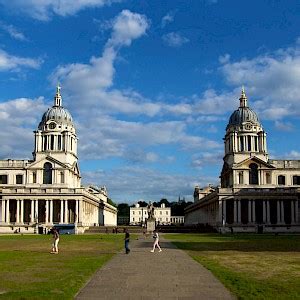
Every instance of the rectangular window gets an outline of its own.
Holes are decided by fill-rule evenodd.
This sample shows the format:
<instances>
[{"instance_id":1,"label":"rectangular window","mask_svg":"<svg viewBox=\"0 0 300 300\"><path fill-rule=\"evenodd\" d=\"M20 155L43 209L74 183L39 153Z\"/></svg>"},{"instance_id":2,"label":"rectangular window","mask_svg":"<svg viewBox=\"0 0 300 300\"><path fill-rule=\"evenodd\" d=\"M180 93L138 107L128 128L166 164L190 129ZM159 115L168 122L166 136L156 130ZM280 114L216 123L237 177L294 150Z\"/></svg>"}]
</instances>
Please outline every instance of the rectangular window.
<instances>
[{"instance_id":1,"label":"rectangular window","mask_svg":"<svg viewBox=\"0 0 300 300\"><path fill-rule=\"evenodd\" d=\"M132 220L135 221L134 217Z\"/></svg>"},{"instance_id":2,"label":"rectangular window","mask_svg":"<svg viewBox=\"0 0 300 300\"><path fill-rule=\"evenodd\" d=\"M23 184L23 175L16 175L16 184Z\"/></svg>"},{"instance_id":3,"label":"rectangular window","mask_svg":"<svg viewBox=\"0 0 300 300\"><path fill-rule=\"evenodd\" d=\"M278 178L278 184L281 185L285 185L285 176L283 175L279 175Z\"/></svg>"},{"instance_id":4,"label":"rectangular window","mask_svg":"<svg viewBox=\"0 0 300 300\"><path fill-rule=\"evenodd\" d=\"M133 211L132 213L134 216L135 212L135 211Z\"/></svg>"},{"instance_id":5,"label":"rectangular window","mask_svg":"<svg viewBox=\"0 0 300 300\"><path fill-rule=\"evenodd\" d=\"M7 184L7 180L8 176L6 175L0 175L0 184Z\"/></svg>"},{"instance_id":6,"label":"rectangular window","mask_svg":"<svg viewBox=\"0 0 300 300\"><path fill-rule=\"evenodd\" d=\"M248 151L251 151L251 136L247 136L248 140Z\"/></svg>"},{"instance_id":7,"label":"rectangular window","mask_svg":"<svg viewBox=\"0 0 300 300\"><path fill-rule=\"evenodd\" d=\"M61 140L61 135L59 135L58 138L58 150L62 150L62 146L61 148L62 145Z\"/></svg>"},{"instance_id":8,"label":"rectangular window","mask_svg":"<svg viewBox=\"0 0 300 300\"><path fill-rule=\"evenodd\" d=\"M37 176L36 172L33 172L32 175L32 179L33 183L36 183L37 181Z\"/></svg>"},{"instance_id":9,"label":"rectangular window","mask_svg":"<svg viewBox=\"0 0 300 300\"><path fill-rule=\"evenodd\" d=\"M50 145L51 143L50 148L52 150L54 150L54 135L51 135Z\"/></svg>"},{"instance_id":10,"label":"rectangular window","mask_svg":"<svg viewBox=\"0 0 300 300\"><path fill-rule=\"evenodd\" d=\"M162 215L162 211L160 211L160 215Z\"/></svg>"},{"instance_id":11,"label":"rectangular window","mask_svg":"<svg viewBox=\"0 0 300 300\"><path fill-rule=\"evenodd\" d=\"M166 218L166 222L168 222L168 218Z\"/></svg>"},{"instance_id":12,"label":"rectangular window","mask_svg":"<svg viewBox=\"0 0 300 300\"><path fill-rule=\"evenodd\" d=\"M300 176L294 175L293 178L293 185L300 185Z\"/></svg>"},{"instance_id":13,"label":"rectangular window","mask_svg":"<svg viewBox=\"0 0 300 300\"><path fill-rule=\"evenodd\" d=\"M168 211L166 211L166 215L168 215Z\"/></svg>"},{"instance_id":14,"label":"rectangular window","mask_svg":"<svg viewBox=\"0 0 300 300\"><path fill-rule=\"evenodd\" d=\"M139 215L141 215L141 211L139 211Z\"/></svg>"},{"instance_id":15,"label":"rectangular window","mask_svg":"<svg viewBox=\"0 0 300 300\"><path fill-rule=\"evenodd\" d=\"M240 138L240 151L244 151L244 138L242 135Z\"/></svg>"},{"instance_id":16,"label":"rectangular window","mask_svg":"<svg viewBox=\"0 0 300 300\"><path fill-rule=\"evenodd\" d=\"M259 138L255 137L255 151L258 151L258 139Z\"/></svg>"},{"instance_id":17,"label":"rectangular window","mask_svg":"<svg viewBox=\"0 0 300 300\"><path fill-rule=\"evenodd\" d=\"M62 170L60 173L61 180L60 181L63 185L64 181L64 173Z\"/></svg>"},{"instance_id":18,"label":"rectangular window","mask_svg":"<svg viewBox=\"0 0 300 300\"><path fill-rule=\"evenodd\" d=\"M44 141L43 150L47 150L47 136L44 136Z\"/></svg>"}]
</instances>

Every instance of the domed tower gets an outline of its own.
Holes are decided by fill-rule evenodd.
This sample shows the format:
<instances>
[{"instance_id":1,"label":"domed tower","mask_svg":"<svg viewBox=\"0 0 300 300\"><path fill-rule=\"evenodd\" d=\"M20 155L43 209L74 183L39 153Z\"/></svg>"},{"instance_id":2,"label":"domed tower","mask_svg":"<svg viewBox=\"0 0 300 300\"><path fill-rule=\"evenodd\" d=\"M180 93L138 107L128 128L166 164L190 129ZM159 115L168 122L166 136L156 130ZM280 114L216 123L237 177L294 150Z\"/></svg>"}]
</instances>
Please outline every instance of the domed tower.
<instances>
[{"instance_id":1,"label":"domed tower","mask_svg":"<svg viewBox=\"0 0 300 300\"><path fill-rule=\"evenodd\" d=\"M35 148L33 154L35 161L42 159L46 156L51 157L70 167L72 167L77 164L78 157L77 156L77 140L76 132L71 115L68 110L62 107L62 98L60 92L60 87L58 84L54 100L54 105L43 114L42 119L38 126L38 130L34 132L35 134Z\"/></svg>"},{"instance_id":2,"label":"domed tower","mask_svg":"<svg viewBox=\"0 0 300 300\"><path fill-rule=\"evenodd\" d=\"M267 163L268 157L266 139L266 134L261 124L257 115L248 105L248 101L243 86L241 95L239 99L240 101L240 105L238 109L233 112L229 119L224 140L225 148L224 163L221 178L221 185L224 187L228 187L233 185L235 181L233 177L232 169L234 166L247 159L255 157L261 161Z\"/></svg>"}]
</instances>

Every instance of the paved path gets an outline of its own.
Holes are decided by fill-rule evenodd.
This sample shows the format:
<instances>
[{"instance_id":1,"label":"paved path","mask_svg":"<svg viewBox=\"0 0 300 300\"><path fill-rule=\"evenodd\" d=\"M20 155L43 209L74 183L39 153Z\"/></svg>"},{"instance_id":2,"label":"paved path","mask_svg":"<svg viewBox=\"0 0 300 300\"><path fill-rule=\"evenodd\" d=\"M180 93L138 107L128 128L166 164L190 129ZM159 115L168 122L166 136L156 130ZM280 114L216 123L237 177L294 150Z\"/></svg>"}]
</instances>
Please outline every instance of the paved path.
<instances>
[{"instance_id":1,"label":"paved path","mask_svg":"<svg viewBox=\"0 0 300 300\"><path fill-rule=\"evenodd\" d=\"M151 236L146 239L141 238L130 242L131 251L129 255L122 253L118 254L104 266L96 272L92 278L76 297L77 300L101 299L115 300L122 299L161 299L165 300L172 299L201 299L205 300L214 299L235 299L215 277L207 270L198 263L192 259L183 251L178 249L169 242L161 239L162 252L151 253L152 241Z\"/></svg>"}]
</instances>

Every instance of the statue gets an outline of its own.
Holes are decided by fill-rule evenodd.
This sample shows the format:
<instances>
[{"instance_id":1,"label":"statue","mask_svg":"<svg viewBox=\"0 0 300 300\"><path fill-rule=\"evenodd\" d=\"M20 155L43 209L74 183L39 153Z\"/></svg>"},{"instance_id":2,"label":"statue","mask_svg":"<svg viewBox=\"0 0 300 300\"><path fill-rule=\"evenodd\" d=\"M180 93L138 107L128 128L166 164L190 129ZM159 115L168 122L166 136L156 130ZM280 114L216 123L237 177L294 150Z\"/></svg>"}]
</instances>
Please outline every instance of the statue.
<instances>
[{"instance_id":1,"label":"statue","mask_svg":"<svg viewBox=\"0 0 300 300\"><path fill-rule=\"evenodd\" d=\"M150 201L147 207L148 217L148 219L154 219L154 207L152 203L150 202L152 201Z\"/></svg>"}]
</instances>

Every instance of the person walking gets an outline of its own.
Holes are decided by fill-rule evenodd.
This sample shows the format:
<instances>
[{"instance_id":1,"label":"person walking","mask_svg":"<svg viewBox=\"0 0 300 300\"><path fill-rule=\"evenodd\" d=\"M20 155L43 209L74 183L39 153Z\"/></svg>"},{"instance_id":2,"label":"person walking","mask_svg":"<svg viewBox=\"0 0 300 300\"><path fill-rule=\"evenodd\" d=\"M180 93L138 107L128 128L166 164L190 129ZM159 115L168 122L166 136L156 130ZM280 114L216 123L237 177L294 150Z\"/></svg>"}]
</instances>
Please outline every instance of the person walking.
<instances>
[{"instance_id":1,"label":"person walking","mask_svg":"<svg viewBox=\"0 0 300 300\"><path fill-rule=\"evenodd\" d=\"M58 254L58 247L59 237L59 233L58 231L54 226L51 231L52 231L53 237L53 239L52 252L50 253L54 254Z\"/></svg>"},{"instance_id":2,"label":"person walking","mask_svg":"<svg viewBox=\"0 0 300 300\"><path fill-rule=\"evenodd\" d=\"M155 247L157 247L159 250L160 253L162 250L159 244L159 235L157 231L155 229L153 232L154 243L153 244L153 249L150 251L153 252L155 251Z\"/></svg>"},{"instance_id":3,"label":"person walking","mask_svg":"<svg viewBox=\"0 0 300 300\"><path fill-rule=\"evenodd\" d=\"M126 254L129 254L130 251L129 246L130 235L128 229L126 229L125 232L125 239L124 237L125 245L125 250Z\"/></svg>"}]
</instances>

